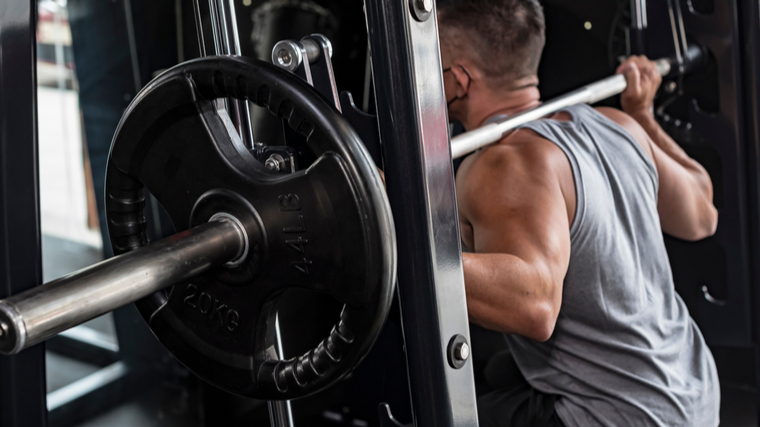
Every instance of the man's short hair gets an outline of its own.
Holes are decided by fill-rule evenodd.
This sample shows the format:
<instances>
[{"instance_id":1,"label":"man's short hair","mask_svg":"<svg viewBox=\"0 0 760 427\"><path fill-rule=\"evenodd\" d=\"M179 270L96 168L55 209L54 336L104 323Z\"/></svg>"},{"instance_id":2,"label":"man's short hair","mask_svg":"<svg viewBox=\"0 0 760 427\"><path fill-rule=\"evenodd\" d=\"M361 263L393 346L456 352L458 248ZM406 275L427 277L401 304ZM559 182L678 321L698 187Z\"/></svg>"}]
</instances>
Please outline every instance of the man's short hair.
<instances>
[{"instance_id":1,"label":"man's short hair","mask_svg":"<svg viewBox=\"0 0 760 427\"><path fill-rule=\"evenodd\" d=\"M542 7L537 0L438 0L439 31L442 43L447 43L456 53L467 57L484 72L486 78L493 84L508 89L514 80L536 75L545 40L545 25Z\"/></svg>"}]
</instances>

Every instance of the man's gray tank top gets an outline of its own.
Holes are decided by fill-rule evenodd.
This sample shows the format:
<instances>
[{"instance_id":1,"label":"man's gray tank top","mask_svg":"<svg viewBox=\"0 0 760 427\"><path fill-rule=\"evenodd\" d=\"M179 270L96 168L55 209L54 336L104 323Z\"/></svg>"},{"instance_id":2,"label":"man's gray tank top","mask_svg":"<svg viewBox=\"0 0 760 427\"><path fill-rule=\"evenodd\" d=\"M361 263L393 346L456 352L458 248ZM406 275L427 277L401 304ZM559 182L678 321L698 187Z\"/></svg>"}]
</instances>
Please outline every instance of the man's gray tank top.
<instances>
[{"instance_id":1,"label":"man's gray tank top","mask_svg":"<svg viewBox=\"0 0 760 427\"><path fill-rule=\"evenodd\" d=\"M701 333L675 290L657 209L658 177L652 161L626 130L587 105L576 105L565 110L573 117L571 121L541 120L524 125L564 150L572 168L577 196L576 214L570 229L571 253L568 271L564 281L562 304L553 335L544 343L514 335L507 335L507 340L517 364L530 385L539 391L560 396L555 406L557 414L567 427L614 426L717 426L719 422L720 391L715 363Z\"/></svg>"}]
</instances>

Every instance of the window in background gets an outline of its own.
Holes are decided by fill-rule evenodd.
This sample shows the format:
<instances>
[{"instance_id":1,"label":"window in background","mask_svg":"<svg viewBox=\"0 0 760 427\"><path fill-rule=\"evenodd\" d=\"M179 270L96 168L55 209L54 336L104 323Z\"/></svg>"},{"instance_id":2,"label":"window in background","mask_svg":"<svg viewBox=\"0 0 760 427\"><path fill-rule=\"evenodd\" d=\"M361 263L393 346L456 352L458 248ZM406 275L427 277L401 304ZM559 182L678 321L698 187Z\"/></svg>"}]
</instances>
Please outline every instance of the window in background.
<instances>
[{"instance_id":1,"label":"window in background","mask_svg":"<svg viewBox=\"0 0 760 427\"><path fill-rule=\"evenodd\" d=\"M102 244L92 179L82 125L77 82L72 51L72 38L65 0L43 0L38 3L37 47L38 121L40 206L41 215L43 280L47 282L102 260ZM76 382L98 371L102 367L93 362L91 355L86 355L87 343L118 351L112 318L109 314L71 330L49 342L47 353L48 406L52 413L64 400L66 392L76 387Z\"/></svg>"}]
</instances>

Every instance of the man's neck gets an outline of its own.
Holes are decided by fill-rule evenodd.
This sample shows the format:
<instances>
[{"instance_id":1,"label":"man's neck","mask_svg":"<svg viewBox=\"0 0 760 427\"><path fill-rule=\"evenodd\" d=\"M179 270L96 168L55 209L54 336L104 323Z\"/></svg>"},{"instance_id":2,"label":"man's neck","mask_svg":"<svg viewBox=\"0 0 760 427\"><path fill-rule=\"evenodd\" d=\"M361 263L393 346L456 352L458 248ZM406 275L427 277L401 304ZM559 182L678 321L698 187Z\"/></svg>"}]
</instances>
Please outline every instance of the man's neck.
<instances>
[{"instance_id":1,"label":"man's neck","mask_svg":"<svg viewBox=\"0 0 760 427\"><path fill-rule=\"evenodd\" d=\"M463 124L466 130L471 130L482 126L486 120L497 115L514 115L526 110L533 108L540 104L540 94L535 85L514 90L498 92L488 97L477 102L471 102L468 109L467 117Z\"/></svg>"}]
</instances>

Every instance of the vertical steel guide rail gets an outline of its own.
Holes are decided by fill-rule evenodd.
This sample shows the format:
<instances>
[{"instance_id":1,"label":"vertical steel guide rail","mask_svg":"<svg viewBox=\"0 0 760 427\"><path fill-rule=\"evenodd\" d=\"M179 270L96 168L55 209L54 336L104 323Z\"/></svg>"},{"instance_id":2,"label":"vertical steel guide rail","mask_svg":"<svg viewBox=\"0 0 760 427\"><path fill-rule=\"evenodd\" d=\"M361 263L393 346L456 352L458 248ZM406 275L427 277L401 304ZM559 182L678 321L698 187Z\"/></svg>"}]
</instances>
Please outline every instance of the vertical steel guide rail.
<instances>
[{"instance_id":1,"label":"vertical steel guide rail","mask_svg":"<svg viewBox=\"0 0 760 427\"><path fill-rule=\"evenodd\" d=\"M241 52L236 19L235 6L233 0L209 0L209 7L214 38L215 54L220 55L235 55L240 56ZM254 141L250 117L250 112L248 101L228 98L223 100L222 103L245 146L249 149L253 147ZM196 21L201 20L197 16Z\"/></svg>"},{"instance_id":2,"label":"vertical steel guide rail","mask_svg":"<svg viewBox=\"0 0 760 427\"><path fill-rule=\"evenodd\" d=\"M240 55L240 45L233 0L209 0L209 4L216 54ZM254 143L248 103L243 100L225 99L224 104L233 122L237 126L244 144L247 148L252 148ZM292 409L290 401L269 401L270 422L273 427L293 427ZM198 24L199 41L202 47L202 55L205 50L202 32L202 19L200 15L199 0L195 0L196 20ZM278 356L283 357L283 350L278 315L275 322Z\"/></svg>"}]
</instances>

